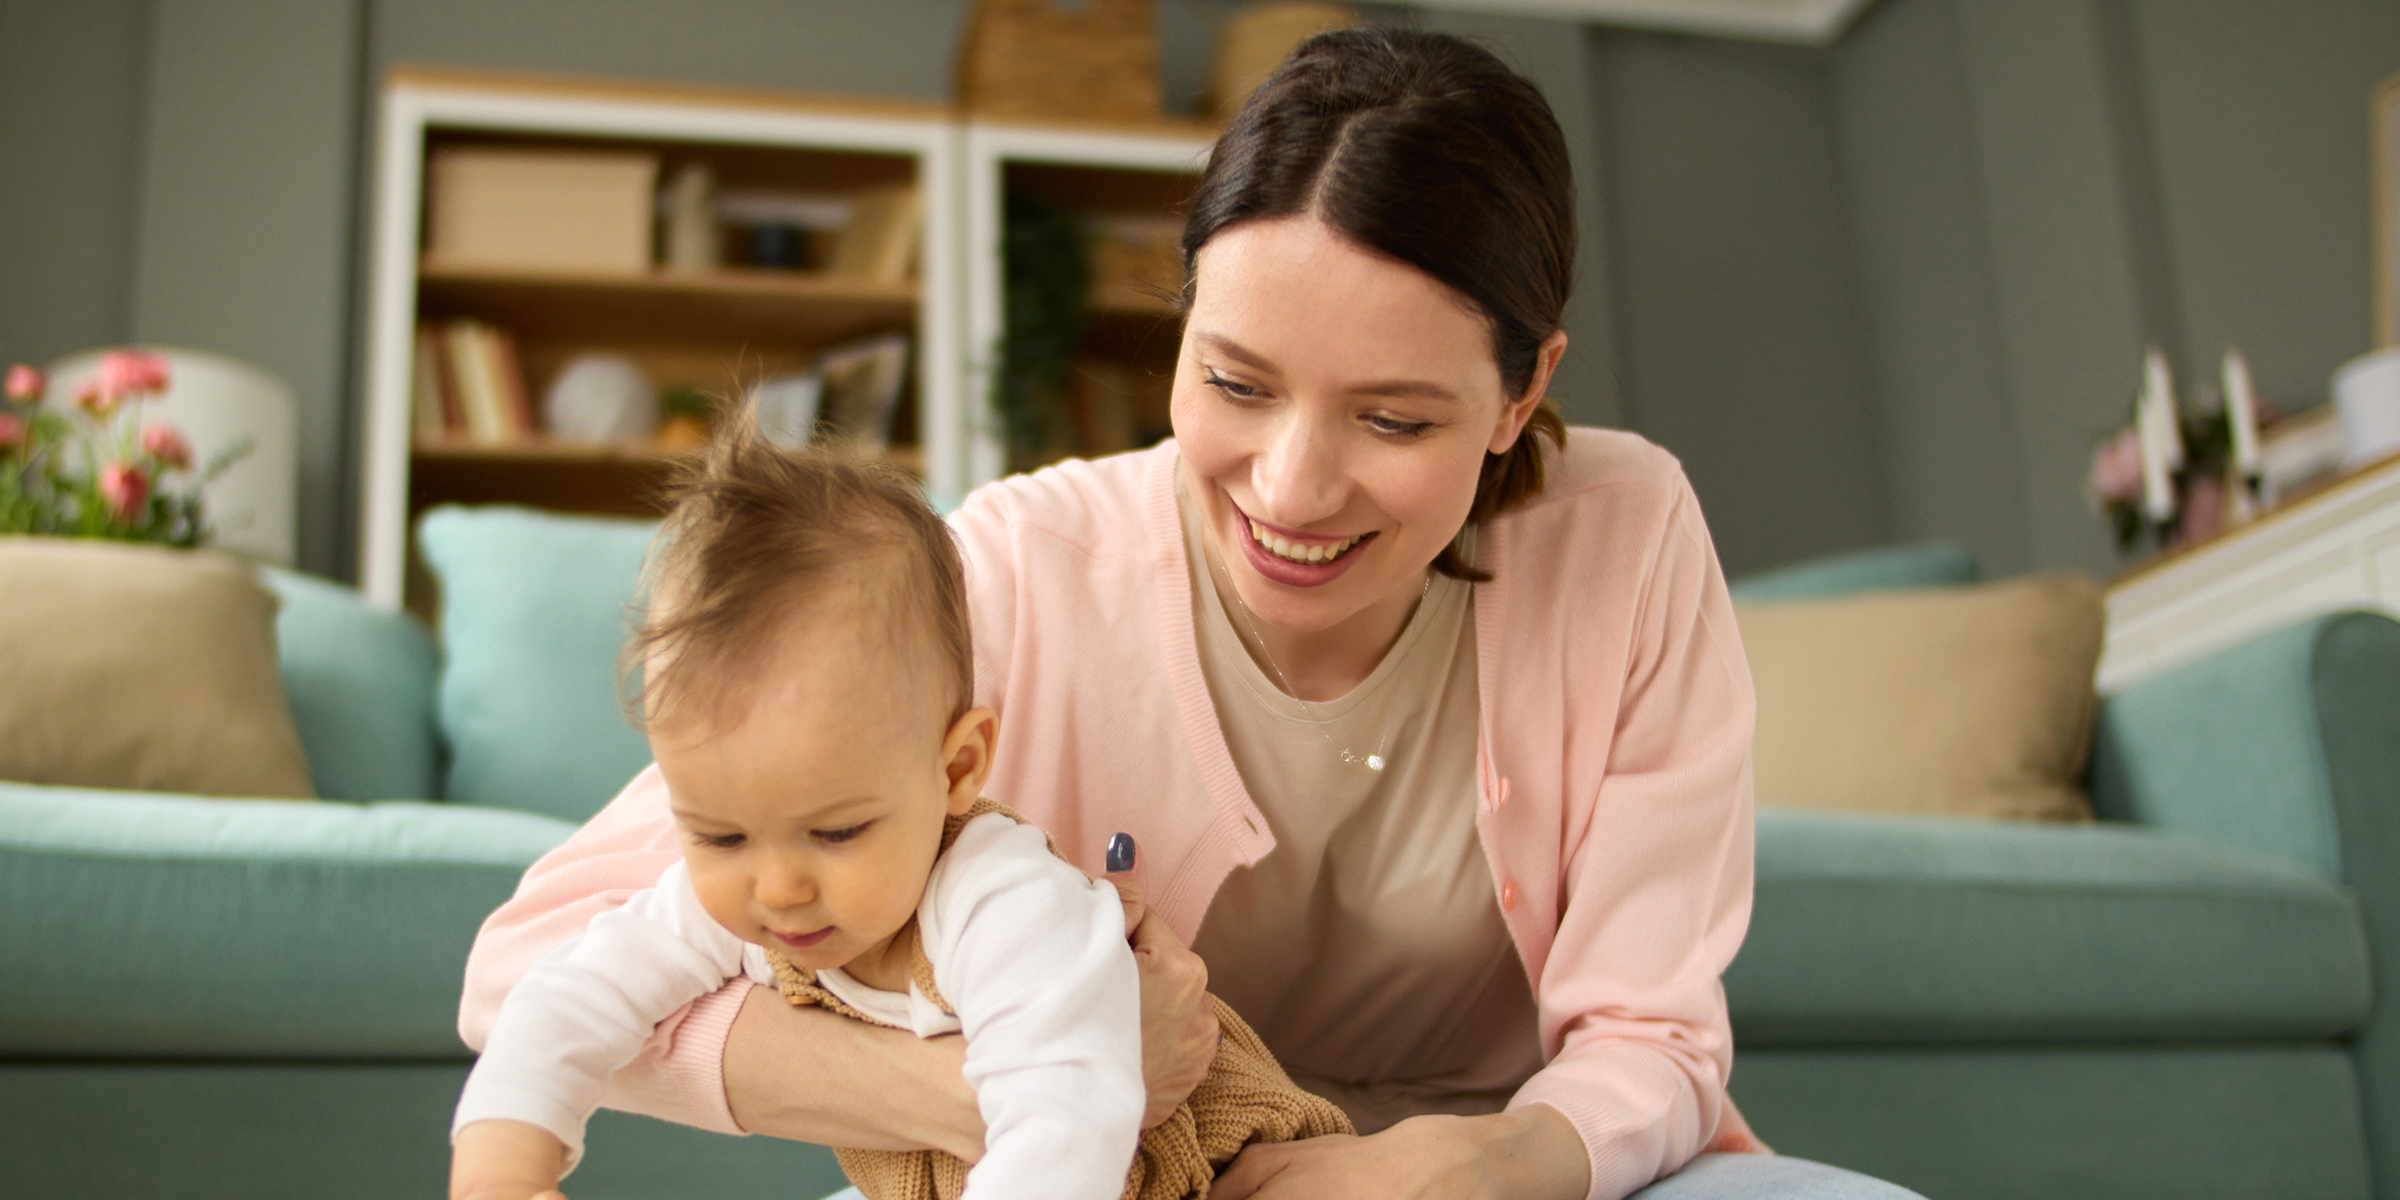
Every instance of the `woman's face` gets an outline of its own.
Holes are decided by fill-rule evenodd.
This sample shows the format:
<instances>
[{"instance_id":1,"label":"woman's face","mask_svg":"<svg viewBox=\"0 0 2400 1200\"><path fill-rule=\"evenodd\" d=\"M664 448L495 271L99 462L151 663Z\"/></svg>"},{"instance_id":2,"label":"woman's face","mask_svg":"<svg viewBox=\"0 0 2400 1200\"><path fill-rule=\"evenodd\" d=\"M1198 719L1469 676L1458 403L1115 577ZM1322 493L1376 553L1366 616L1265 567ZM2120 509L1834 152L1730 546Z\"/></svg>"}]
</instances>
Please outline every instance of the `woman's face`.
<instances>
[{"instance_id":1,"label":"woman's face","mask_svg":"<svg viewBox=\"0 0 2400 1200\"><path fill-rule=\"evenodd\" d=\"M1192 497L1205 516L1211 548L1227 568L1241 599L1261 621L1295 635L1327 631L1385 601L1414 600L1430 563L1461 529L1472 504L1484 455L1506 450L1520 434L1566 341L1562 332L1545 341L1534 381L1522 398L1505 395L1486 320L1456 293L1414 268L1363 250L1311 216L1236 224L1212 237L1196 259L1194 295L1173 387L1172 418Z\"/></svg>"}]
</instances>

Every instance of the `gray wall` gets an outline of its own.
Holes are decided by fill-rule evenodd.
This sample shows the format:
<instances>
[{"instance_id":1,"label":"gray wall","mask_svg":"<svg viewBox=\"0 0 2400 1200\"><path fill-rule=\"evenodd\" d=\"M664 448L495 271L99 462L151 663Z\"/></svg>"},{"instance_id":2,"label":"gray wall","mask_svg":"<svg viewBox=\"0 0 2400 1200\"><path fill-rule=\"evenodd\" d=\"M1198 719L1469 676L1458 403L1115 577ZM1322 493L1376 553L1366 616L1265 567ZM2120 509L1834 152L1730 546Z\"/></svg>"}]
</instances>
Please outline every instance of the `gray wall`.
<instances>
[{"instance_id":1,"label":"gray wall","mask_svg":"<svg viewBox=\"0 0 2400 1200\"><path fill-rule=\"evenodd\" d=\"M303 566L329 573L346 573L354 513L350 472L350 251L360 88L358 6L317 0L152 0L143 167L134 245L131 336L140 342L211 349L259 364L285 379L298 395L297 559Z\"/></svg>"},{"instance_id":2,"label":"gray wall","mask_svg":"<svg viewBox=\"0 0 2400 1200\"><path fill-rule=\"evenodd\" d=\"M141 182L141 143L146 91L149 6L139 0L82 0L72 5L33 0L0 0L0 330L0 360L45 363L70 351L129 338L135 217Z\"/></svg>"},{"instance_id":3,"label":"gray wall","mask_svg":"<svg viewBox=\"0 0 2400 1200\"><path fill-rule=\"evenodd\" d=\"M1885 540L1889 523L1836 164L1832 94L1822 53L1685 38L1602 32L1594 35L1609 240L1627 423L1680 456L1699 496L1727 570L1736 573Z\"/></svg>"},{"instance_id":4,"label":"gray wall","mask_svg":"<svg viewBox=\"0 0 2400 1200\"><path fill-rule=\"evenodd\" d=\"M1738 571L1894 538L1958 537L1996 568L2115 565L2078 486L2089 442L2121 420L2145 340L2167 345L2188 377L2230 343L2245 348L2266 391L2295 405L2316 399L2331 368L2368 345L2366 93L2400 63L2400 7L2378 0L2269 5L2248 0L1883 0L1832 50L1808 51L1600 30L1555 21L1374 9L1483 39L1551 95L1574 152L1585 240L1559 397L1574 419L1632 426L1675 450L1692 474L1729 567ZM302 564L342 575L350 570L361 215L375 88L390 65L415 62L938 98L946 93L966 0L581 0L0 0L0 278L0 356L39 362L77 348L135 338L218 348L275 369L302 395ZM1232 0L1160 0L1169 106L1189 106Z\"/></svg>"}]
</instances>

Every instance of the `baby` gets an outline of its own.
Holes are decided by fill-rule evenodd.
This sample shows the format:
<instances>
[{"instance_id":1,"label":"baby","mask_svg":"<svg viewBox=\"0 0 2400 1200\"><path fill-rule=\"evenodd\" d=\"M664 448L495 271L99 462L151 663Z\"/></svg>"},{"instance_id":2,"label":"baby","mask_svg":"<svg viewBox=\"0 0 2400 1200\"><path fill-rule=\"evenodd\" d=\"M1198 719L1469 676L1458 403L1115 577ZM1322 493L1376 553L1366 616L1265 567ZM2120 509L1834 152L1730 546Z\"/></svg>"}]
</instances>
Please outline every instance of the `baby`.
<instances>
[{"instance_id":1,"label":"baby","mask_svg":"<svg viewBox=\"0 0 2400 1200\"><path fill-rule=\"evenodd\" d=\"M1338 1109L1293 1087L1246 1026L1219 1005L1225 1048L1186 1108L1215 1106L1217 1117L1179 1115L1145 1137L1138 986L1119 895L1054 855L1043 832L979 797L996 740L996 715L972 704L972 661L961 559L948 531L905 476L869 460L769 446L743 418L679 484L648 569L650 614L627 653L644 668L643 721L684 844L681 863L536 964L508 996L461 1097L453 1129L452 1200L513 1200L551 1194L580 1157L584 1125L613 1073L632 1060L660 1021L739 975L781 989L787 999L928 1036L966 1035L965 1075L986 1124L985 1154L972 1168L946 1155L840 1151L846 1172L870 1197L1116 1197L1196 1194L1243 1143L1349 1131Z\"/></svg>"}]
</instances>

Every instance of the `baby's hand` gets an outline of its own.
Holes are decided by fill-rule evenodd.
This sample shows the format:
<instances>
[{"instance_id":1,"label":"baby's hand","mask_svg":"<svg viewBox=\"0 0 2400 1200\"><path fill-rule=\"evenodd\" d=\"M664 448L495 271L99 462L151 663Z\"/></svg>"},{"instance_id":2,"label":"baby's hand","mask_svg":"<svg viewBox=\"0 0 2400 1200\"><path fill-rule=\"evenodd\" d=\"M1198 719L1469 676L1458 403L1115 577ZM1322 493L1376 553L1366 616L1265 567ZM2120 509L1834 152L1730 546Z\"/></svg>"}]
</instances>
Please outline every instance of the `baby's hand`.
<instances>
[{"instance_id":1,"label":"baby's hand","mask_svg":"<svg viewBox=\"0 0 2400 1200\"><path fill-rule=\"evenodd\" d=\"M558 1138L540 1127L514 1120L483 1120L464 1126L454 1137L450 1200L567 1200L556 1186L566 1167L566 1147Z\"/></svg>"}]
</instances>

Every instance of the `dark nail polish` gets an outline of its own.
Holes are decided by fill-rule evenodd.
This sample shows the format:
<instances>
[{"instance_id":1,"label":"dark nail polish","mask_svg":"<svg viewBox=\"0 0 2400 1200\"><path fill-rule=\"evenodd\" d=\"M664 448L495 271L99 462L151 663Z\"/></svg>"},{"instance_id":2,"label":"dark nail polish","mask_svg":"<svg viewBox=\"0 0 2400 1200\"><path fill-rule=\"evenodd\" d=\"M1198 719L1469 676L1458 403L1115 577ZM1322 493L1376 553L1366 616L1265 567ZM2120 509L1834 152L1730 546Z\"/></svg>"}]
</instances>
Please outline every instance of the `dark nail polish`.
<instances>
[{"instance_id":1,"label":"dark nail polish","mask_svg":"<svg viewBox=\"0 0 2400 1200\"><path fill-rule=\"evenodd\" d=\"M1136 861L1135 841L1129 833L1119 832L1112 835L1108 843L1105 856L1105 868L1108 873L1115 873L1130 870Z\"/></svg>"}]
</instances>

